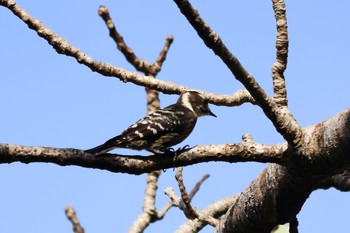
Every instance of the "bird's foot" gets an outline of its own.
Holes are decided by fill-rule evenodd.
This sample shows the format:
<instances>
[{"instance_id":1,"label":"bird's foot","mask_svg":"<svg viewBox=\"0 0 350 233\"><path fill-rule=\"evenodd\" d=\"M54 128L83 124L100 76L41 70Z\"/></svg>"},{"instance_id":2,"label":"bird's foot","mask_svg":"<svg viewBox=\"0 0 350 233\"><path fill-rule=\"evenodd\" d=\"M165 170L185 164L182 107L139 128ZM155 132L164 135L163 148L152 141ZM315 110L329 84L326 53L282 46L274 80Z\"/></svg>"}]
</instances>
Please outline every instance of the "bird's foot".
<instances>
[{"instance_id":1,"label":"bird's foot","mask_svg":"<svg viewBox=\"0 0 350 233\"><path fill-rule=\"evenodd\" d=\"M165 149L162 153L158 151L150 151L156 155L162 155L169 156L173 156L173 160L174 168L175 170L175 165L177 157L177 156L183 152L187 151L187 150L191 149L189 145L185 145L185 146L179 148L175 150L174 148L170 147ZM166 171L164 170L163 170L164 172Z\"/></svg>"}]
</instances>

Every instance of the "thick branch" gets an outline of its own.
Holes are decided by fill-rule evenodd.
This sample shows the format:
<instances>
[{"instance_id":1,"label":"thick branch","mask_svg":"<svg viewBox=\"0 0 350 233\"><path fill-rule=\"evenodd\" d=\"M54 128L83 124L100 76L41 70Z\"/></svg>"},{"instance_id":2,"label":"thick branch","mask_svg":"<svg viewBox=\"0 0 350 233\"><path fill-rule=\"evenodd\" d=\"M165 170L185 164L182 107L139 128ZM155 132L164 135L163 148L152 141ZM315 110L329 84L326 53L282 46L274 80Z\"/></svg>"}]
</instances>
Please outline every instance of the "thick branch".
<instances>
[{"instance_id":1,"label":"thick branch","mask_svg":"<svg viewBox=\"0 0 350 233\"><path fill-rule=\"evenodd\" d=\"M236 203L230 208L217 227L216 232L224 233L228 232L243 233L269 233L279 224L283 224L293 220L312 191L310 180L306 179L300 172L293 171L285 167L275 164L271 164L244 190L238 198Z\"/></svg>"},{"instance_id":2,"label":"thick branch","mask_svg":"<svg viewBox=\"0 0 350 233\"><path fill-rule=\"evenodd\" d=\"M331 188L333 187L341 191L350 191L350 172L348 169L346 170L340 174L337 174L333 176L329 177L328 177L320 182L320 188L325 189Z\"/></svg>"},{"instance_id":3,"label":"thick branch","mask_svg":"<svg viewBox=\"0 0 350 233\"><path fill-rule=\"evenodd\" d=\"M281 112L275 102L268 96L255 79L242 65L239 61L229 50L215 31L211 29L207 23L201 18L197 10L193 8L188 0L174 0L182 13L197 32L200 37L209 49L210 48L223 61L235 77L235 78L241 82L253 97L264 112L267 117L271 120L277 130L284 138L288 142L294 147L299 147L301 142L302 134L300 126L286 109Z\"/></svg>"},{"instance_id":4,"label":"thick branch","mask_svg":"<svg viewBox=\"0 0 350 233\"><path fill-rule=\"evenodd\" d=\"M302 206L312 191L321 188L328 188L332 186L345 191L349 190L348 179L349 175L347 170L350 164L350 159L349 155L350 147L350 108L316 125L307 127L303 129L305 137L302 145L299 151L301 154L292 155L297 151L290 149L287 153L290 159L286 166L274 164L268 166L241 194L237 201L226 214L219 225L217 232L254 233L252 232L269 233L277 224L283 224L288 222L292 224L294 231L297 231L297 222L295 217L299 212Z\"/></svg>"},{"instance_id":5,"label":"thick branch","mask_svg":"<svg viewBox=\"0 0 350 233\"><path fill-rule=\"evenodd\" d=\"M148 156L125 156L114 154L106 154L106 156L95 156L88 154L81 150L73 149L63 149L44 147L30 147L18 145L0 144L0 163L4 163L21 162L25 163L38 162L47 162L57 164L62 166L73 165L84 167L101 169L119 173L140 174L147 173L155 170L164 169L204 162L213 161L241 162L246 161L272 162L279 163L284 163L283 158L283 154L287 148L287 144L275 145L252 144L249 148L246 144L233 144L202 146L198 146L177 155L175 164L174 159L175 154Z\"/></svg>"},{"instance_id":6,"label":"thick branch","mask_svg":"<svg viewBox=\"0 0 350 233\"><path fill-rule=\"evenodd\" d=\"M287 92L285 83L284 72L286 70L288 53L288 43L289 45L288 36L287 25L286 12L286 8L284 0L272 0L273 5L273 9L275 13L276 24L277 28L276 47L276 60L272 68L272 72L274 95L274 100L278 106L279 105L286 106L288 102L287 99Z\"/></svg>"}]
</instances>

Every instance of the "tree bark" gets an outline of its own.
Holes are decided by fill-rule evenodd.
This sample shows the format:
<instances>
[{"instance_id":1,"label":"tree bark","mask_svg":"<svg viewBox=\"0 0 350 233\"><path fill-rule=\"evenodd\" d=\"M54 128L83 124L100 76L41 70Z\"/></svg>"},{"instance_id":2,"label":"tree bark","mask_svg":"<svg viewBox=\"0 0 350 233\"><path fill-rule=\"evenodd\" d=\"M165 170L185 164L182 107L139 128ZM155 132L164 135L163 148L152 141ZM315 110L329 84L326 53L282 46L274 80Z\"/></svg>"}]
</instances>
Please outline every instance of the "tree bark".
<instances>
[{"instance_id":1,"label":"tree bark","mask_svg":"<svg viewBox=\"0 0 350 233\"><path fill-rule=\"evenodd\" d=\"M290 148L285 152L290 161L284 165L271 164L242 192L236 202L221 220L216 232L254 233L258 232L263 233L268 233L277 225L293 221L312 191L322 188L334 187L345 191L349 189L349 176L347 171L350 161L350 107L342 112L325 121L315 125L303 128L303 145L297 150Z\"/></svg>"}]
</instances>

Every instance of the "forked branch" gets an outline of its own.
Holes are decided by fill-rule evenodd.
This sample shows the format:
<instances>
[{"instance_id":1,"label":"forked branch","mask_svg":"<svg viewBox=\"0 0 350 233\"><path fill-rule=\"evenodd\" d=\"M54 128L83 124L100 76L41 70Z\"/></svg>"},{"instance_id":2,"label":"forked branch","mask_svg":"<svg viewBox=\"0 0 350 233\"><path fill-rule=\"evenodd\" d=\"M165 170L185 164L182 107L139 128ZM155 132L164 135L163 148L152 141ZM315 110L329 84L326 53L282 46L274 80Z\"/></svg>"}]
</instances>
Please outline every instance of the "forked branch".
<instances>
[{"instance_id":1,"label":"forked branch","mask_svg":"<svg viewBox=\"0 0 350 233\"><path fill-rule=\"evenodd\" d=\"M193 27L206 45L209 48L223 61L235 77L235 78L241 82L253 97L258 105L261 107L265 114L271 121L274 125L276 129L290 145L296 148L301 146L302 133L301 128L287 109L280 110L275 101L268 96L255 79L242 65L237 58L230 51L223 42L219 36L201 17L196 9L194 9L188 0L174 0L182 13Z\"/></svg>"},{"instance_id":2,"label":"forked branch","mask_svg":"<svg viewBox=\"0 0 350 233\"><path fill-rule=\"evenodd\" d=\"M31 29L37 32L39 36L46 40L59 54L63 54L75 58L79 63L88 67L93 71L105 76L117 78L124 82L131 82L131 83L168 94L179 94L189 89L194 90L196 89L190 88L167 81L154 79L153 77L147 76L143 76L135 72L131 72L124 69L116 67L106 63L100 62L95 60L72 45L67 41L53 32L38 20L34 18L26 11L18 6L14 0L0 0L0 5L5 7L12 11L12 13L22 20ZM254 100L248 92L244 90L241 90L231 95L216 95L199 90L195 90L200 92L206 96L211 104L226 106L238 106L244 103L254 103Z\"/></svg>"}]
</instances>

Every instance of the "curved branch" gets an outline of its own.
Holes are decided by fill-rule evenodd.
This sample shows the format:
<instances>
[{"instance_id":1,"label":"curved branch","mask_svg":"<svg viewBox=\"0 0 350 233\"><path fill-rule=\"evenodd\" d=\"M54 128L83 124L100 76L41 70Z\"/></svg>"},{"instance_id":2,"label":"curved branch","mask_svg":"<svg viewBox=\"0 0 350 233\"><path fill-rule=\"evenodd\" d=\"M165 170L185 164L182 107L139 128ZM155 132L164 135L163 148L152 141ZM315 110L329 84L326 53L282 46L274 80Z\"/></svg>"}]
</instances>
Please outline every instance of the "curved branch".
<instances>
[{"instance_id":1,"label":"curved branch","mask_svg":"<svg viewBox=\"0 0 350 233\"><path fill-rule=\"evenodd\" d=\"M270 164L241 194L237 201L222 219L216 232L254 233L256 232L265 233L269 233L277 224L284 224L288 222L297 230L296 216L312 191L321 188L335 187L341 190L347 191L350 186L348 169L350 162L349 152L350 150L350 107L344 111L316 125L304 128L304 140L300 154L291 148L285 153L289 160L285 165Z\"/></svg>"},{"instance_id":2,"label":"curved branch","mask_svg":"<svg viewBox=\"0 0 350 233\"><path fill-rule=\"evenodd\" d=\"M0 5L7 7L10 10L19 18L26 23L29 28L37 32L39 36L46 40L59 54L63 54L75 58L77 62L88 67L93 71L105 76L118 78L124 82L130 82L140 86L146 87L167 94L179 94L187 90L195 90L195 89L190 88L167 81L159 80L155 79L151 76L143 76L135 72L128 71L122 68L118 68L109 64L97 61L73 46L66 40L55 34L41 22L34 18L26 11L18 6L14 0L0 0ZM206 96L211 104L226 106L238 106L248 102L255 103L254 100L248 92L244 90L241 90L231 95L217 95L205 92L200 90L196 90L200 92Z\"/></svg>"},{"instance_id":3,"label":"curved branch","mask_svg":"<svg viewBox=\"0 0 350 233\"><path fill-rule=\"evenodd\" d=\"M288 46L289 42L288 37L287 23L286 14L286 8L284 0L272 0L273 5L273 9L275 13L276 24L277 28L276 47L276 60L272 68L272 72L274 95L274 100L277 105L287 106L288 101L287 100L287 92L285 83L284 72L287 66L288 50Z\"/></svg>"},{"instance_id":4,"label":"curved branch","mask_svg":"<svg viewBox=\"0 0 350 233\"><path fill-rule=\"evenodd\" d=\"M280 111L277 104L268 96L255 79L242 65L239 61L229 50L215 31L211 29L207 23L203 20L196 9L194 9L188 0L174 0L181 12L187 19L196 31L207 47L211 49L226 65L235 77L235 78L241 82L253 97L264 112L274 125L276 129L292 146L296 148L300 147L302 136L301 128L287 109Z\"/></svg>"},{"instance_id":5,"label":"curved branch","mask_svg":"<svg viewBox=\"0 0 350 233\"><path fill-rule=\"evenodd\" d=\"M303 175L301 169L296 171L280 165L275 164L271 164L241 193L237 200L221 219L220 223L216 229L216 232L255 233L270 233L275 226L289 222L294 221L296 215L300 210L304 203L311 193L312 189L310 177Z\"/></svg>"},{"instance_id":6,"label":"curved branch","mask_svg":"<svg viewBox=\"0 0 350 233\"><path fill-rule=\"evenodd\" d=\"M240 162L247 161L270 162L284 164L284 153L287 149L287 144L273 145L267 145L254 143L248 144L242 143L240 144L232 144L201 146L197 146L180 154L174 154L147 156L126 156L114 154L105 154L105 156L95 156L88 154L81 150L73 149L63 149L37 146L33 147L29 147L20 145L0 144L0 163L5 163L20 162L24 163L41 162L48 162L63 166L71 165L75 165L83 167L100 169L118 173L140 174L147 173L155 170L171 168L181 166L185 166L198 163L212 161ZM176 160L174 164L174 156L176 156Z\"/></svg>"}]
</instances>

